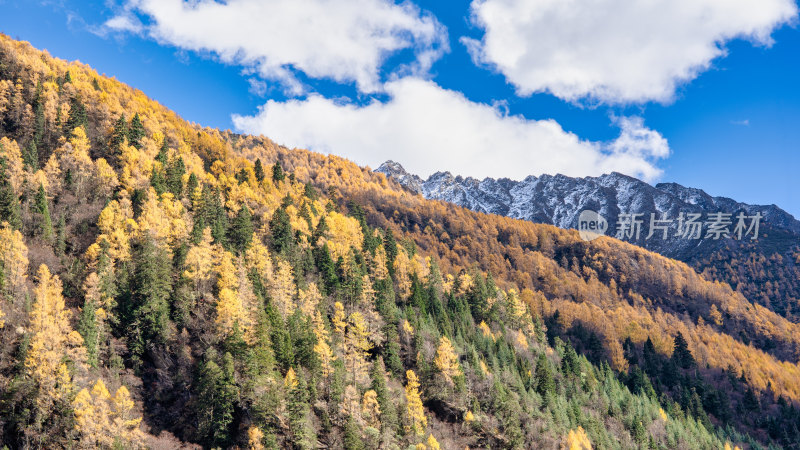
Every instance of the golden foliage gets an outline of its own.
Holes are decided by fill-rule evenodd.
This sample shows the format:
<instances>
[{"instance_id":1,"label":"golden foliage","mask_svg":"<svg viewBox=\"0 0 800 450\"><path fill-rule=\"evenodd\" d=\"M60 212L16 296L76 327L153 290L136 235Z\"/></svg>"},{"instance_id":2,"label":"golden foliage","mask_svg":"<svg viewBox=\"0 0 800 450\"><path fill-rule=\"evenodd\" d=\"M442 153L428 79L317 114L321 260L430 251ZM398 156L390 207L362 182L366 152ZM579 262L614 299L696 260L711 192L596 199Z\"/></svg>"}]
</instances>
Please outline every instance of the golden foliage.
<instances>
[{"instance_id":1,"label":"golden foliage","mask_svg":"<svg viewBox=\"0 0 800 450\"><path fill-rule=\"evenodd\" d=\"M458 361L458 357L450 341L447 337L441 337L439 343L434 360L434 364L442 374L447 382L452 385L454 384L454 378L462 375L461 367Z\"/></svg>"},{"instance_id":2,"label":"golden foliage","mask_svg":"<svg viewBox=\"0 0 800 450\"><path fill-rule=\"evenodd\" d=\"M562 447L569 450L591 450L592 448L591 443L584 429L580 425L577 429L571 430L569 432L565 439L565 443Z\"/></svg>"},{"instance_id":3,"label":"golden foliage","mask_svg":"<svg viewBox=\"0 0 800 450\"><path fill-rule=\"evenodd\" d=\"M138 427L142 419L133 415L134 404L126 387L121 385L112 398L102 379L97 379L90 393L85 387L79 392L72 404L74 409L75 421L75 429L79 433L81 446L88 448L111 448L117 444L126 448L144 448L144 435Z\"/></svg>"},{"instance_id":4,"label":"golden foliage","mask_svg":"<svg viewBox=\"0 0 800 450\"><path fill-rule=\"evenodd\" d=\"M290 263L286 261L280 261L270 284L270 296L276 308L284 319L293 313L296 305L293 299L295 292L295 288L294 277L292 271L292 267Z\"/></svg>"},{"instance_id":5,"label":"golden foliage","mask_svg":"<svg viewBox=\"0 0 800 450\"><path fill-rule=\"evenodd\" d=\"M0 227L0 262L7 287L13 295L20 295L25 289L27 278L28 262L28 250L21 233L11 227L4 221Z\"/></svg>"},{"instance_id":6,"label":"golden foliage","mask_svg":"<svg viewBox=\"0 0 800 450\"><path fill-rule=\"evenodd\" d=\"M368 390L363 395L361 407L361 415L367 426L370 426L376 429L380 429L380 417L381 411L376 391L372 390Z\"/></svg>"},{"instance_id":7,"label":"golden foliage","mask_svg":"<svg viewBox=\"0 0 800 450\"><path fill-rule=\"evenodd\" d=\"M405 389L406 407L406 423L405 428L407 433L413 433L417 435L423 435L427 426L427 418L425 414L419 390L420 384L417 376L413 370L407 370L406 374L407 382Z\"/></svg>"},{"instance_id":8,"label":"golden foliage","mask_svg":"<svg viewBox=\"0 0 800 450\"><path fill-rule=\"evenodd\" d=\"M264 437L263 433L260 428L252 425L247 429L248 447L247 445L248 450L262 450L265 448L262 441Z\"/></svg>"},{"instance_id":9,"label":"golden foliage","mask_svg":"<svg viewBox=\"0 0 800 450\"><path fill-rule=\"evenodd\" d=\"M29 329L31 336L29 348L24 364L26 373L34 382L38 389L36 402L38 414L43 417L50 413L54 405L68 399L73 390L72 375L66 363L70 359L78 368L82 367L86 359L86 355L82 337L70 326L70 312L66 309L62 293L62 285L58 276L52 276L46 265L41 265L37 274L38 284L35 290L35 298L31 309Z\"/></svg>"},{"instance_id":10,"label":"golden foliage","mask_svg":"<svg viewBox=\"0 0 800 450\"><path fill-rule=\"evenodd\" d=\"M363 316L360 312L356 311L349 315L343 349L345 366L355 382L363 383L368 381L368 370L369 364L367 360L367 352L373 347L368 339L369 333L366 322Z\"/></svg>"}]
</instances>

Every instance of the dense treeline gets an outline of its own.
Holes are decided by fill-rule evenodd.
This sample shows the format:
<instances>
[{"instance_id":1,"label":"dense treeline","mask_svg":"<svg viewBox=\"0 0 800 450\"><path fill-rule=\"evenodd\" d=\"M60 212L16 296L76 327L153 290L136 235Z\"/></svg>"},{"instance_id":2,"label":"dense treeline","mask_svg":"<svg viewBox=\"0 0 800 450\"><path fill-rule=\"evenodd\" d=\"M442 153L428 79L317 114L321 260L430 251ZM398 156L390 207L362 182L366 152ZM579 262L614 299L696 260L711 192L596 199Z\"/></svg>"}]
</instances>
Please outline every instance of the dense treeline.
<instances>
[{"instance_id":1,"label":"dense treeline","mask_svg":"<svg viewBox=\"0 0 800 450\"><path fill-rule=\"evenodd\" d=\"M208 447L290 448L559 448L721 448L729 442L753 447L797 441L797 327L719 284L709 283L684 265L608 239L585 245L574 233L471 212L403 193L385 179L339 158L278 147L267 140L204 129L186 123L145 96L79 64L68 64L0 35L0 393L0 440L11 447L157 447L192 442ZM726 385L742 393L728 397L732 409L710 403ZM734 331L745 331L752 339L749 347L734 338ZM728 371L725 386L712 377L722 368ZM728 412L746 410L746 421Z\"/></svg>"}]
</instances>

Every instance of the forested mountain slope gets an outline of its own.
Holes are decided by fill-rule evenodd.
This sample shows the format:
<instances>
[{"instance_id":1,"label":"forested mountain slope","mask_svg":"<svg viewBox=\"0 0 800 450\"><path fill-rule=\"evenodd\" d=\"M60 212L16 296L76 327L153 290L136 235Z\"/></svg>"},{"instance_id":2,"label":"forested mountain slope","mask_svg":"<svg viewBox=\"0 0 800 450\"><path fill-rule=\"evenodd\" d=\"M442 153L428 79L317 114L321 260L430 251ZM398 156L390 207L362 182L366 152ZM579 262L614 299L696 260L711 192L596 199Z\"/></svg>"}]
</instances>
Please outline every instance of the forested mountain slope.
<instances>
[{"instance_id":1,"label":"forested mountain slope","mask_svg":"<svg viewBox=\"0 0 800 450\"><path fill-rule=\"evenodd\" d=\"M448 172L437 172L425 180L407 172L398 162L387 161L375 170L396 180L406 188L429 199L448 201L475 211L504 215L537 223L552 224L566 229L577 228L579 213L587 209L600 213L609 223L608 235L615 235L621 214L642 214L642 229L638 237L628 237L626 241L689 264L710 279L727 283L751 301L761 304L794 322L800 322L800 222L775 205L750 205L723 197L714 197L699 189L685 187L675 183L660 183L653 186L630 176L614 173L593 177L576 178L559 175L530 176L521 181L487 178L480 180L469 177L454 176ZM690 239L678 232L678 216L698 213L703 221L716 212L730 214L732 231L737 223L736 218L740 212L748 217L760 214L758 239L752 240L752 234L740 240L735 232L730 237ZM671 220L666 238L659 229L650 236L650 216Z\"/></svg>"},{"instance_id":2,"label":"forested mountain slope","mask_svg":"<svg viewBox=\"0 0 800 450\"><path fill-rule=\"evenodd\" d=\"M800 399L799 326L735 293L726 285L707 281L686 265L606 237L586 244L572 231L472 211L410 194L382 176L337 157L281 147L266 139L193 126L142 94L83 65L64 62L0 34L0 414L0 441L11 448L105 447L170 448L181 446L269 448L554 448L587 445L603 448L702 448L782 446L788 448L800 441L798 403Z\"/></svg>"}]
</instances>

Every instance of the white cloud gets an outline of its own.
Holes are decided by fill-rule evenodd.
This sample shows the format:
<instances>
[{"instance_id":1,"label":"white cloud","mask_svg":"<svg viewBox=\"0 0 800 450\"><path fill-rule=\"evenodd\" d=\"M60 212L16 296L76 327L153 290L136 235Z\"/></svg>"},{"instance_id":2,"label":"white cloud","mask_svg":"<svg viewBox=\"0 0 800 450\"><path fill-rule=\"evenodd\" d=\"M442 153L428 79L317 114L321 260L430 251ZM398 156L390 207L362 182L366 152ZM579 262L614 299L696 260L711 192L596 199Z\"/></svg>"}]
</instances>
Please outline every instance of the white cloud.
<instances>
[{"instance_id":1,"label":"white cloud","mask_svg":"<svg viewBox=\"0 0 800 450\"><path fill-rule=\"evenodd\" d=\"M127 12L113 17L105 22L102 28L100 28L93 31L102 36L106 35L109 31L120 32L128 32L134 34L139 34L143 31L143 27L139 19L130 13Z\"/></svg>"},{"instance_id":2,"label":"white cloud","mask_svg":"<svg viewBox=\"0 0 800 450\"><path fill-rule=\"evenodd\" d=\"M795 19L797 9L794 0L473 0L471 6L473 21L486 31L482 40L461 38L477 63L496 68L523 95L545 91L570 102L584 100L618 103L654 101L668 102L673 99L676 88L710 67L713 60L725 54L725 42L742 37L760 45L772 45L771 34L774 29Z\"/></svg>"},{"instance_id":3,"label":"white cloud","mask_svg":"<svg viewBox=\"0 0 800 450\"><path fill-rule=\"evenodd\" d=\"M106 22L105 27L113 30L138 31L132 15L148 18L145 31L160 42L195 51L211 52L227 63L238 64L256 69L262 77L285 81L293 92L297 92L300 86L292 71L301 71L313 78L328 78L340 82L355 82L360 90L369 92L380 89L380 69L386 57L398 51L411 50L416 54L415 62L402 68L409 73L424 73L448 48L446 30L432 15L422 12L410 2L396 4L391 0L229 0L223 3L210 0L128 0L122 13Z\"/></svg>"},{"instance_id":4,"label":"white cloud","mask_svg":"<svg viewBox=\"0 0 800 450\"><path fill-rule=\"evenodd\" d=\"M403 78L384 85L389 98L385 103L375 100L363 106L312 95L304 100L268 101L255 116L232 116L236 129L253 134L263 134L287 146L308 148L318 151L336 154L373 167L388 159L400 161L412 172L425 176L437 170L449 170L455 173L478 177L491 176L521 179L530 174L555 173L576 176L596 175L616 171L652 180L662 174L654 163L669 154L668 144L660 134L645 127L640 118L614 118L622 133L617 139L607 143L588 141L566 131L555 120L531 120L504 112L502 103L494 106L470 101L458 92L444 89L432 82L414 78Z\"/></svg>"}]
</instances>

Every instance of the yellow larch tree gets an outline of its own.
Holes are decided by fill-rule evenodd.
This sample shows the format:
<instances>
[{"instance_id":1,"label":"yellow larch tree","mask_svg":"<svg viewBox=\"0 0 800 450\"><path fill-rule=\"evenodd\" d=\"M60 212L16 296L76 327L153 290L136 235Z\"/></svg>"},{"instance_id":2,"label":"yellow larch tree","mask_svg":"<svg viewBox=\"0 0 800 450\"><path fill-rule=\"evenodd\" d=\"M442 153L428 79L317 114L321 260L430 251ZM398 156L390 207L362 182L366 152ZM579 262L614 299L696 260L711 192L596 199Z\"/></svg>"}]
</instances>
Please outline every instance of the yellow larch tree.
<instances>
[{"instance_id":1,"label":"yellow larch tree","mask_svg":"<svg viewBox=\"0 0 800 450\"><path fill-rule=\"evenodd\" d=\"M710 310L709 315L714 324L718 326L722 326L723 324L723 318L721 313L717 307L716 304L712 304Z\"/></svg>"},{"instance_id":2,"label":"yellow larch tree","mask_svg":"<svg viewBox=\"0 0 800 450\"><path fill-rule=\"evenodd\" d=\"M138 230L138 225L133 219L133 212L131 202L124 192L120 200L112 200L101 212L97 223L101 233L96 240L87 250L86 254L90 267L96 263L101 251L102 245L107 245L107 255L114 261L126 261L130 259L130 236Z\"/></svg>"},{"instance_id":3,"label":"yellow larch tree","mask_svg":"<svg viewBox=\"0 0 800 450\"><path fill-rule=\"evenodd\" d=\"M245 254L245 259L248 270L253 271L260 277L263 283L268 286L272 283L273 275L273 264L268 250L255 233L250 245Z\"/></svg>"},{"instance_id":4,"label":"yellow larch tree","mask_svg":"<svg viewBox=\"0 0 800 450\"><path fill-rule=\"evenodd\" d=\"M62 184L63 176L56 154L52 154L44 166L43 171L46 179L47 191L48 195L57 196L62 192L63 182Z\"/></svg>"},{"instance_id":5,"label":"yellow larch tree","mask_svg":"<svg viewBox=\"0 0 800 450\"><path fill-rule=\"evenodd\" d=\"M336 358L334 355L330 345L330 337L321 314L319 310L315 310L312 316L313 330L316 337L317 341L314 347L314 351L317 355L320 362L322 376L327 377L333 373L333 366L332 365Z\"/></svg>"},{"instance_id":6,"label":"yellow larch tree","mask_svg":"<svg viewBox=\"0 0 800 450\"><path fill-rule=\"evenodd\" d=\"M69 170L72 175L77 197L79 198L84 197L84 192L88 186L88 182L94 171L94 165L89 153L91 145L84 128L81 126L74 129L67 143L56 151L60 159L60 163L62 170Z\"/></svg>"},{"instance_id":7,"label":"yellow larch tree","mask_svg":"<svg viewBox=\"0 0 800 450\"><path fill-rule=\"evenodd\" d=\"M367 390L362 397L361 408L361 414L365 424L376 429L380 429L380 417L381 411L376 391L372 390Z\"/></svg>"},{"instance_id":8,"label":"yellow larch tree","mask_svg":"<svg viewBox=\"0 0 800 450\"><path fill-rule=\"evenodd\" d=\"M472 276L468 273L465 272L458 276L457 280L458 284L458 289L456 295L459 296L465 295L474 285L474 280Z\"/></svg>"},{"instance_id":9,"label":"yellow larch tree","mask_svg":"<svg viewBox=\"0 0 800 450\"><path fill-rule=\"evenodd\" d=\"M430 450L440 450L441 448L438 442L433 435L434 434L429 434L428 438L426 441L427 449Z\"/></svg>"},{"instance_id":10,"label":"yellow larch tree","mask_svg":"<svg viewBox=\"0 0 800 450\"><path fill-rule=\"evenodd\" d=\"M71 374L66 361L71 360L77 369L82 369L85 364L86 354L82 337L70 326L70 313L65 307L60 279L50 273L46 265L41 265L37 274L38 284L35 290L35 298L31 309L29 329L31 336L29 348L24 364L26 373L33 381L38 390L36 402L38 417L42 418L47 416L56 404L67 400L74 388Z\"/></svg>"},{"instance_id":11,"label":"yellow larch tree","mask_svg":"<svg viewBox=\"0 0 800 450\"><path fill-rule=\"evenodd\" d=\"M25 172L20 149L16 141L4 137L0 139L0 155L6 159L6 172L13 190L18 195L20 195Z\"/></svg>"},{"instance_id":12,"label":"yellow larch tree","mask_svg":"<svg viewBox=\"0 0 800 450\"><path fill-rule=\"evenodd\" d=\"M591 443L585 430L580 426L576 429L570 430L567 435L565 439L565 443L562 447L568 450L591 450L592 448Z\"/></svg>"},{"instance_id":13,"label":"yellow larch tree","mask_svg":"<svg viewBox=\"0 0 800 450\"><path fill-rule=\"evenodd\" d=\"M434 363L449 384L454 385L454 378L462 375L461 367L458 361L458 357L450 340L446 337L441 337L439 343L434 360Z\"/></svg>"},{"instance_id":14,"label":"yellow larch tree","mask_svg":"<svg viewBox=\"0 0 800 450\"><path fill-rule=\"evenodd\" d=\"M220 254L216 265L218 296L216 308L216 317L215 321L219 335L224 338L230 336L237 330L242 333L243 338L248 342L252 337L252 332L255 325L254 311L255 307L255 298L243 267L237 271L232 254L223 250Z\"/></svg>"},{"instance_id":15,"label":"yellow larch tree","mask_svg":"<svg viewBox=\"0 0 800 450\"><path fill-rule=\"evenodd\" d=\"M316 283L312 282L308 284L307 289L300 289L298 293L298 301L301 312L308 317L313 317L319 303L322 299L322 295L317 287Z\"/></svg>"},{"instance_id":16,"label":"yellow larch tree","mask_svg":"<svg viewBox=\"0 0 800 450\"><path fill-rule=\"evenodd\" d=\"M142 211L139 217L138 226L142 233L149 233L164 247L169 248L179 241L187 237L189 230L185 216L185 211L181 203L175 200L171 193L163 193L160 197L152 187L148 191L146 200L142 206Z\"/></svg>"},{"instance_id":17,"label":"yellow larch tree","mask_svg":"<svg viewBox=\"0 0 800 450\"><path fill-rule=\"evenodd\" d=\"M346 327L344 307L342 303L338 301L334 303L334 313L332 319L332 324L334 328L334 332L337 337L341 340L343 340Z\"/></svg>"},{"instance_id":18,"label":"yellow larch tree","mask_svg":"<svg viewBox=\"0 0 800 450\"><path fill-rule=\"evenodd\" d=\"M286 261L280 261L270 284L269 294L277 310L281 315L285 319L293 313L296 305L294 301L295 287L291 264Z\"/></svg>"},{"instance_id":19,"label":"yellow larch tree","mask_svg":"<svg viewBox=\"0 0 800 450\"><path fill-rule=\"evenodd\" d=\"M389 273L387 266L387 260L385 250L383 246L379 245L375 251L375 256L371 258L369 268L372 279L379 280L388 279Z\"/></svg>"},{"instance_id":20,"label":"yellow larch tree","mask_svg":"<svg viewBox=\"0 0 800 450\"><path fill-rule=\"evenodd\" d=\"M328 230L324 237L321 239L320 244L327 243L328 247L335 262L339 257L347 258L351 247L360 248L363 240L363 236L360 224L355 218L344 215L333 210L326 218L326 222Z\"/></svg>"},{"instance_id":21,"label":"yellow larch tree","mask_svg":"<svg viewBox=\"0 0 800 450\"><path fill-rule=\"evenodd\" d=\"M95 175L94 187L95 191L95 195L98 195L102 198L109 198L119 185L119 181L116 173L104 158L100 158L95 161L95 167L94 171ZM47 192L52 195L56 195L52 188ZM51 176L47 176L48 180L50 180Z\"/></svg>"},{"instance_id":22,"label":"yellow larch tree","mask_svg":"<svg viewBox=\"0 0 800 450\"><path fill-rule=\"evenodd\" d=\"M345 388L340 404L340 414L346 418L351 418L359 425L362 423L360 398L357 387L349 383Z\"/></svg>"},{"instance_id":23,"label":"yellow larch tree","mask_svg":"<svg viewBox=\"0 0 800 450\"><path fill-rule=\"evenodd\" d=\"M139 428L142 418L135 414L134 410L135 406L128 389L123 385L117 389L111 402L113 407L113 433L121 440L123 445L132 448L144 448L144 434Z\"/></svg>"},{"instance_id":24,"label":"yellow larch tree","mask_svg":"<svg viewBox=\"0 0 800 450\"><path fill-rule=\"evenodd\" d=\"M364 383L368 381L368 370L369 364L367 360L367 352L373 347L369 339L369 331L363 315L357 311L351 314L348 319L347 328L343 349L345 366L350 374L352 374L354 382L360 383Z\"/></svg>"},{"instance_id":25,"label":"yellow larch tree","mask_svg":"<svg viewBox=\"0 0 800 450\"><path fill-rule=\"evenodd\" d=\"M203 231L202 237L198 244L190 248L186 255L185 265L186 267L183 276L195 283L195 287L199 290L206 290L210 287L208 283L210 282L214 267L214 256L220 253L221 249L212 244L212 237L210 227L206 227Z\"/></svg>"},{"instance_id":26,"label":"yellow larch tree","mask_svg":"<svg viewBox=\"0 0 800 450\"><path fill-rule=\"evenodd\" d=\"M417 377L413 370L407 370L406 374L407 382L405 389L406 407L406 423L405 428L407 433L413 433L420 436L423 435L427 426L427 418L425 414L419 390L420 385Z\"/></svg>"},{"instance_id":27,"label":"yellow larch tree","mask_svg":"<svg viewBox=\"0 0 800 450\"><path fill-rule=\"evenodd\" d=\"M112 420L110 402L111 396L102 380L98 379L90 391L86 388L81 389L72 404L74 410L75 428L80 436L80 446L84 448L111 448L114 443L114 437L111 431Z\"/></svg>"},{"instance_id":28,"label":"yellow larch tree","mask_svg":"<svg viewBox=\"0 0 800 450\"><path fill-rule=\"evenodd\" d=\"M116 445L126 448L144 448L144 435L139 428L141 417L137 417L133 412L135 405L126 386L120 386L112 398L103 380L98 378L90 392L87 388L82 389L78 394L72 404L75 418L75 429L80 434L80 448L111 448Z\"/></svg>"},{"instance_id":29,"label":"yellow larch tree","mask_svg":"<svg viewBox=\"0 0 800 450\"><path fill-rule=\"evenodd\" d=\"M411 285L412 287L411 275L413 270L412 263L405 250L401 248L398 248L398 252L394 262L395 277L398 288L398 292L401 298L404 300L408 299L411 294Z\"/></svg>"},{"instance_id":30,"label":"yellow larch tree","mask_svg":"<svg viewBox=\"0 0 800 450\"><path fill-rule=\"evenodd\" d=\"M293 368L291 366L287 372L284 378L284 386L289 390L293 389L298 386L298 382L296 374Z\"/></svg>"},{"instance_id":31,"label":"yellow larch tree","mask_svg":"<svg viewBox=\"0 0 800 450\"><path fill-rule=\"evenodd\" d=\"M260 428L256 426L252 425L248 429L247 434L248 442L247 446L248 450L263 450L264 448L263 441L264 435Z\"/></svg>"},{"instance_id":32,"label":"yellow larch tree","mask_svg":"<svg viewBox=\"0 0 800 450\"><path fill-rule=\"evenodd\" d=\"M3 222L0 228L0 263L2 266L7 290L14 296L19 296L24 292L26 287L28 264L28 250L21 233L17 230L12 229L7 222Z\"/></svg>"}]
</instances>

